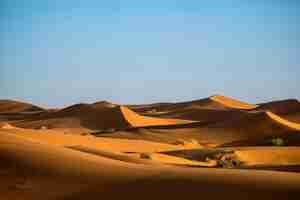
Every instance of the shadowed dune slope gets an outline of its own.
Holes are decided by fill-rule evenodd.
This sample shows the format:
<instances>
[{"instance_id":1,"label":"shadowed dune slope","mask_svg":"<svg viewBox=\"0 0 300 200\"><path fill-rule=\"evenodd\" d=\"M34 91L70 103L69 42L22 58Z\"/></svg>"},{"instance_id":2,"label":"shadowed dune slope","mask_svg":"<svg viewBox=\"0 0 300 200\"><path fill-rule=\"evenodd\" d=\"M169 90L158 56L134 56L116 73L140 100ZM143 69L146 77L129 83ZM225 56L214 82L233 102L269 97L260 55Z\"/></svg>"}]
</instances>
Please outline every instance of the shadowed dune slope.
<instances>
[{"instance_id":1,"label":"shadowed dune slope","mask_svg":"<svg viewBox=\"0 0 300 200\"><path fill-rule=\"evenodd\" d=\"M34 105L27 103L18 101L10 100L0 100L0 113L11 113L24 112L28 112L43 111L44 109Z\"/></svg>"},{"instance_id":2,"label":"shadowed dune slope","mask_svg":"<svg viewBox=\"0 0 300 200\"><path fill-rule=\"evenodd\" d=\"M119 129L124 129L132 127L152 126L163 125L170 125L191 123L192 121L181 120L171 119L162 119L150 117L145 117L138 114L123 106L114 105L107 102L99 102L92 104L76 104L58 111L52 112L43 113L38 115L33 115L28 117L23 120L12 122L12 124L18 127L27 128L39 128L43 126L50 128L84 128L92 130Z\"/></svg>"},{"instance_id":3,"label":"shadowed dune slope","mask_svg":"<svg viewBox=\"0 0 300 200\"><path fill-rule=\"evenodd\" d=\"M148 114L150 113L145 113L145 115L154 117L167 118L179 119L188 120L198 121L204 123L213 123L221 121L227 120L245 115L247 114L246 112L238 110L221 110L205 109L189 108L185 108L183 109L179 109L167 112L159 113L154 113Z\"/></svg>"},{"instance_id":4,"label":"shadowed dune slope","mask_svg":"<svg viewBox=\"0 0 300 200\"><path fill-rule=\"evenodd\" d=\"M265 113L273 120L282 125L298 131L300 131L300 124L292 122L289 121L273 113L268 111L268 112Z\"/></svg>"},{"instance_id":5,"label":"shadowed dune slope","mask_svg":"<svg viewBox=\"0 0 300 200\"><path fill-rule=\"evenodd\" d=\"M256 112L254 113L248 113L248 115L243 116L239 118L222 122L209 126L207 126L211 128L236 129L242 130L242 129L246 130L253 131L253 134L259 132L273 132L273 133L287 130L294 131L299 131L300 125L300 124L294 123L287 120L271 112Z\"/></svg>"},{"instance_id":6,"label":"shadowed dune slope","mask_svg":"<svg viewBox=\"0 0 300 200\"><path fill-rule=\"evenodd\" d=\"M115 128L125 128L131 125L127 123L122 114L117 106L109 106L101 104L75 104L75 105L59 110L55 112L45 113L43 115L39 115L33 116L24 120L15 122L14 124L19 127L28 128L40 128L41 126L45 126L48 128L85 128L93 130Z\"/></svg>"},{"instance_id":7,"label":"shadowed dune slope","mask_svg":"<svg viewBox=\"0 0 300 200\"><path fill-rule=\"evenodd\" d=\"M221 145L244 140L258 140L268 138L295 135L295 136L300 134L299 124L288 121L270 112L254 112L236 118L213 124L205 125L193 126L182 128L178 128L174 129L170 128L150 128L137 134L133 133L118 133L109 135L105 135L109 137L116 137L134 139L143 139L155 141L159 141L169 143L174 143L176 139L181 139L186 140L195 139L201 144Z\"/></svg>"},{"instance_id":8,"label":"shadowed dune slope","mask_svg":"<svg viewBox=\"0 0 300 200\"><path fill-rule=\"evenodd\" d=\"M289 170L293 169L298 172L300 171L300 147L233 147L231 148L205 148L201 149L181 150L162 152L161 153L173 156L177 156L183 158L191 160L202 161L212 160L216 161L220 161L223 157L231 158L231 160L235 160L238 164L231 167L240 168L252 168L250 169L258 168L260 169L265 168L277 170Z\"/></svg>"},{"instance_id":9,"label":"shadowed dune slope","mask_svg":"<svg viewBox=\"0 0 300 200\"><path fill-rule=\"evenodd\" d=\"M164 118L168 118L198 121L204 123L213 123L239 117L245 115L247 111L252 110L257 107L256 105L252 105L232 98L218 95L207 98L193 101L186 102L172 103L166 103L154 104L135 106L130 106L131 109L138 113L146 116Z\"/></svg>"},{"instance_id":10,"label":"shadowed dune slope","mask_svg":"<svg viewBox=\"0 0 300 200\"><path fill-rule=\"evenodd\" d=\"M286 100L276 101L260 104L258 108L255 110L264 111L269 111L275 114L277 114L293 122L300 123L300 103L298 100L294 99L288 99Z\"/></svg>"},{"instance_id":11,"label":"shadowed dune slope","mask_svg":"<svg viewBox=\"0 0 300 200\"><path fill-rule=\"evenodd\" d=\"M249 104L232 98L219 95L215 95L210 97L202 99L184 102L172 103L161 103L145 105L135 105L127 106L130 108L135 111L139 113L148 113L154 110L154 111L161 112L167 112L185 109L192 109L190 108L197 109L218 110L233 110L231 109L240 110L250 110L256 108L256 105Z\"/></svg>"},{"instance_id":12,"label":"shadowed dune slope","mask_svg":"<svg viewBox=\"0 0 300 200\"><path fill-rule=\"evenodd\" d=\"M255 139L260 139L268 137L286 136L291 133L296 134L300 134L300 128L299 124L291 122L273 113L269 112L261 112L259 113L249 113L249 115L244 116L240 118L226 121L218 123L214 125L208 126L202 129L203 133L209 137L211 137L210 133L212 133L217 141L221 143L231 142L240 140Z\"/></svg>"},{"instance_id":13,"label":"shadowed dune slope","mask_svg":"<svg viewBox=\"0 0 300 200\"><path fill-rule=\"evenodd\" d=\"M256 110L263 111L268 111L272 112L276 114L283 115L289 114L297 112L300 112L300 103L298 100L294 99L288 99L286 100L276 101L260 104L259 105L256 109Z\"/></svg>"}]
</instances>

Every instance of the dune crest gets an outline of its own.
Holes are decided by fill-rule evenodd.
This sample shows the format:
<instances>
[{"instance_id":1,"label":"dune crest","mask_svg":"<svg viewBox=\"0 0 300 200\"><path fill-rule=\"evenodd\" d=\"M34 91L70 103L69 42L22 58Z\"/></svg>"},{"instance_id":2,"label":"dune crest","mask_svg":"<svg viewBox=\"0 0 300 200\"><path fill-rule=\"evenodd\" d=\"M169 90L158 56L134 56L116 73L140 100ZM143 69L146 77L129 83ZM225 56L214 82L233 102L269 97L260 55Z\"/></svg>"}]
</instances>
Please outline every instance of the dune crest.
<instances>
[{"instance_id":1,"label":"dune crest","mask_svg":"<svg viewBox=\"0 0 300 200\"><path fill-rule=\"evenodd\" d=\"M240 101L232 98L219 95L215 95L208 98L211 100L217 102L226 106L230 108L240 109L251 110L249 109L254 109L258 106L255 105Z\"/></svg>"},{"instance_id":2,"label":"dune crest","mask_svg":"<svg viewBox=\"0 0 300 200\"><path fill-rule=\"evenodd\" d=\"M120 106L120 109L124 117L131 126L136 127L156 126L166 125L170 125L187 124L195 122L193 121L188 120L172 119L167 119L151 117L142 116L136 113L128 108L124 107L125 106Z\"/></svg>"},{"instance_id":3,"label":"dune crest","mask_svg":"<svg viewBox=\"0 0 300 200\"><path fill-rule=\"evenodd\" d=\"M0 123L0 128L3 129L17 129L17 127L11 125L11 124L3 122L4 123Z\"/></svg>"},{"instance_id":4,"label":"dune crest","mask_svg":"<svg viewBox=\"0 0 300 200\"><path fill-rule=\"evenodd\" d=\"M25 112L29 112L44 111L44 109L34 105L27 103L19 101L11 100L1 100L0 98L0 113L12 113Z\"/></svg>"},{"instance_id":5,"label":"dune crest","mask_svg":"<svg viewBox=\"0 0 300 200\"><path fill-rule=\"evenodd\" d=\"M289 121L269 111L267 111L266 114L273 120L279 123L280 124L281 124L295 130L300 131L300 124L292 122Z\"/></svg>"}]
</instances>

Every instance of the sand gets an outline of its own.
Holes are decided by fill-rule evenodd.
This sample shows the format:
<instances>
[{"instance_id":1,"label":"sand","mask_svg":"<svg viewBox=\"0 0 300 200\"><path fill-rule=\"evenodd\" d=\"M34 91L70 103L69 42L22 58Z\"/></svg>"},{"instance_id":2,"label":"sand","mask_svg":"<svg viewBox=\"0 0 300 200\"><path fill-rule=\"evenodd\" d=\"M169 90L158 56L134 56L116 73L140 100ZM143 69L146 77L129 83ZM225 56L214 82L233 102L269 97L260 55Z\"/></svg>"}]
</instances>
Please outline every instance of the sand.
<instances>
[{"instance_id":1,"label":"sand","mask_svg":"<svg viewBox=\"0 0 300 200\"><path fill-rule=\"evenodd\" d=\"M295 121L290 121L289 117L295 115L296 101L286 101L279 103L267 103L255 105L223 96L217 95L208 98L188 102L151 104L147 105L119 105L104 101L88 104L77 104L61 109L46 109L37 107L29 103L6 101L0 101L0 187L1 199L31 200L46 199L52 200L107 199L192 199L196 198L211 199L299 199L300 172L300 124ZM282 143L274 144L272 139L281 139Z\"/></svg>"}]
</instances>

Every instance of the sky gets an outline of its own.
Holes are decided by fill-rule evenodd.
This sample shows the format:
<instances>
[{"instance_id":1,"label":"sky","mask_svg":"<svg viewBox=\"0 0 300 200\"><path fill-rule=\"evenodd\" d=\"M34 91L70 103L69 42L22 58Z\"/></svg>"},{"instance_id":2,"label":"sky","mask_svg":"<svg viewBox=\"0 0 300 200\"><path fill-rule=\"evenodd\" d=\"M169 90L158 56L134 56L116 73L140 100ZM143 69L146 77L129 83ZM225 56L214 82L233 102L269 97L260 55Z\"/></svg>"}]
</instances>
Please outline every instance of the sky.
<instances>
[{"instance_id":1,"label":"sky","mask_svg":"<svg viewBox=\"0 0 300 200\"><path fill-rule=\"evenodd\" d=\"M1 0L0 5L0 99L12 99L25 101L48 107L59 107L81 102L91 102L106 100L115 103L141 103L186 101L203 98L216 94L225 95L252 103L300 97L300 2L296 0L229 0L225 1L215 0L153 0L149 1L133 0L42 0Z\"/></svg>"}]
</instances>

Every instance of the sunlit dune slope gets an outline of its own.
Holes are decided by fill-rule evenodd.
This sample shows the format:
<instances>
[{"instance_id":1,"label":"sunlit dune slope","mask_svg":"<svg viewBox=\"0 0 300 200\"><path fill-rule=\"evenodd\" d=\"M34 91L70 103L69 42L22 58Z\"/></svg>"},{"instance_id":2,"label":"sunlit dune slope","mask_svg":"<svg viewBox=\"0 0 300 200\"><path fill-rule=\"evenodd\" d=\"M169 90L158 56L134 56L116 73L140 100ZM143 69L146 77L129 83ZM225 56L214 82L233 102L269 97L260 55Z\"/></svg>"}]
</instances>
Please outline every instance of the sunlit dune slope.
<instances>
[{"instance_id":1,"label":"sunlit dune slope","mask_svg":"<svg viewBox=\"0 0 300 200\"><path fill-rule=\"evenodd\" d=\"M0 100L0 113L9 113L26 112L43 111L44 109L34 105L27 103L18 101L10 100Z\"/></svg>"},{"instance_id":2,"label":"sunlit dune slope","mask_svg":"<svg viewBox=\"0 0 300 200\"><path fill-rule=\"evenodd\" d=\"M294 99L286 99L288 100L284 100L269 102L258 105L260 106L255 109L255 110L264 111L269 111L275 114L282 116L290 121L298 123L300 123L300 103L298 100Z\"/></svg>"},{"instance_id":3,"label":"sunlit dune slope","mask_svg":"<svg viewBox=\"0 0 300 200\"><path fill-rule=\"evenodd\" d=\"M271 137L284 136L291 132L300 132L299 124L293 123L286 120L273 113L269 112L261 112L257 113L249 113L249 115L244 116L240 118L219 123L207 127L202 130L208 134L213 132L219 142L231 142L239 140L255 139L259 139L267 137Z\"/></svg>"},{"instance_id":4,"label":"sunlit dune slope","mask_svg":"<svg viewBox=\"0 0 300 200\"><path fill-rule=\"evenodd\" d=\"M209 97L211 100L217 102L226 106L229 108L238 109L243 109L247 110L256 108L257 106L237 100L232 98L218 95L213 96Z\"/></svg>"},{"instance_id":5,"label":"sunlit dune slope","mask_svg":"<svg viewBox=\"0 0 300 200\"><path fill-rule=\"evenodd\" d=\"M299 192L300 177L292 173L249 170L231 170L221 169L189 168L154 165L135 164L113 159L90 153L86 153L75 150L49 145L34 141L27 140L22 137L10 134L2 133L0 139L0 154L1 164L0 168L1 172L0 188L1 196L7 199L26 199L34 200L38 199L53 200L66 200L70 199L75 200L84 199L95 200L100 198L109 199L180 199L198 196L201 193L201 198L214 199L218 200L228 195L231 199L283 199L287 197L290 199L297 199Z\"/></svg>"},{"instance_id":6,"label":"sunlit dune slope","mask_svg":"<svg viewBox=\"0 0 300 200\"><path fill-rule=\"evenodd\" d=\"M238 141L247 140L251 140L255 141L267 138L291 136L291 134L296 136L300 134L299 124L288 121L270 112L254 112L252 113L248 113L239 117L226 120L221 122L205 125L189 125L183 128L178 128L174 129L168 128L153 128L143 131L138 134L132 133L119 133L107 135L109 137L136 139L142 139L154 141L159 141L169 143L173 143L177 139L182 139L186 140L193 139L197 140L201 144L210 144L218 146L220 145L232 143Z\"/></svg>"},{"instance_id":7,"label":"sunlit dune slope","mask_svg":"<svg viewBox=\"0 0 300 200\"><path fill-rule=\"evenodd\" d=\"M17 127L15 127L8 123L4 122L0 122L0 129L5 129L6 130L13 129L17 129Z\"/></svg>"},{"instance_id":8,"label":"sunlit dune slope","mask_svg":"<svg viewBox=\"0 0 300 200\"><path fill-rule=\"evenodd\" d=\"M192 121L187 120L171 119L165 119L150 117L142 116L127 108L123 106L120 107L120 108L123 115L127 122L133 127L139 127L156 126L169 125L186 124L194 122Z\"/></svg>"},{"instance_id":9,"label":"sunlit dune slope","mask_svg":"<svg viewBox=\"0 0 300 200\"><path fill-rule=\"evenodd\" d=\"M292 122L289 121L273 113L268 111L268 112L265 113L273 120L282 125L298 131L300 131L300 124Z\"/></svg>"},{"instance_id":10,"label":"sunlit dune slope","mask_svg":"<svg viewBox=\"0 0 300 200\"><path fill-rule=\"evenodd\" d=\"M0 129L0 135L3 134L8 133L21 136L28 139L50 144L58 146L87 146L91 148L99 148L105 151L128 152L148 152L163 151L179 149L182 147L175 145L165 144L154 142L139 140L131 140L123 139L109 138L95 137L91 135L82 136L82 135L66 134L64 129L35 130L33 129L20 129Z\"/></svg>"},{"instance_id":11,"label":"sunlit dune slope","mask_svg":"<svg viewBox=\"0 0 300 200\"><path fill-rule=\"evenodd\" d=\"M240 160L242 162L247 166L264 166L262 165L269 166L279 166L294 165L298 165L300 170L300 148L298 147L260 147L262 148L256 147L253 147L249 148L241 148L236 150L235 152L236 158Z\"/></svg>"}]
</instances>

